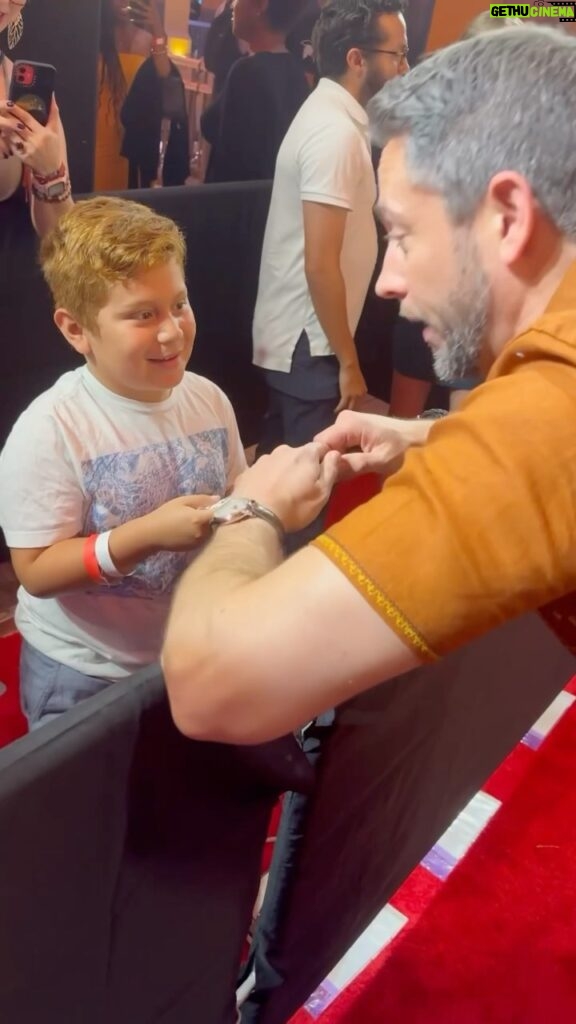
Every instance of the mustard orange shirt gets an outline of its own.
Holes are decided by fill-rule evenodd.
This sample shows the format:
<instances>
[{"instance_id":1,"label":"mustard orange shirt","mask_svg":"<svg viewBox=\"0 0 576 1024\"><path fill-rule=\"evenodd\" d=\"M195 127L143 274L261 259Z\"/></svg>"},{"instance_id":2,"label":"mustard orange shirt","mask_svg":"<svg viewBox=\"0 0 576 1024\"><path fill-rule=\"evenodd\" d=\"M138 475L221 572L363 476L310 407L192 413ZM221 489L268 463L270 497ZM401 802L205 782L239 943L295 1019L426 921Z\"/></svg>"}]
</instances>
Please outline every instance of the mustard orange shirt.
<instances>
[{"instance_id":1,"label":"mustard orange shirt","mask_svg":"<svg viewBox=\"0 0 576 1024\"><path fill-rule=\"evenodd\" d=\"M408 451L402 469L386 482L381 492L313 542L349 579L389 626L425 661L433 660L520 614L538 608L567 644L576 646L576 336L576 268L573 264L546 310L528 331L508 343L494 364L485 383L470 394L460 411L433 425L426 446Z\"/></svg>"}]
</instances>

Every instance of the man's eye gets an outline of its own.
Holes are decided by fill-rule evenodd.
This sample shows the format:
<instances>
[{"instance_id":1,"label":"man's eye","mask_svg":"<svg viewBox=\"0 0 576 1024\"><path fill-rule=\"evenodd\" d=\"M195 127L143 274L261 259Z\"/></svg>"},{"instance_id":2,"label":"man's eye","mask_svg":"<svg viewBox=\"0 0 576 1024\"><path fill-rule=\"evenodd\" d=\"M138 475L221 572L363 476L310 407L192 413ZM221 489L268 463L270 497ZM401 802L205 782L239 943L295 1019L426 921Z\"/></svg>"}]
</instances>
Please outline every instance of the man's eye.
<instances>
[{"instance_id":1,"label":"man's eye","mask_svg":"<svg viewBox=\"0 0 576 1024\"><path fill-rule=\"evenodd\" d=\"M388 233L384 236L388 244L394 243L397 244L401 251L404 253L406 252L406 245L405 241L407 236L404 234L392 233Z\"/></svg>"}]
</instances>

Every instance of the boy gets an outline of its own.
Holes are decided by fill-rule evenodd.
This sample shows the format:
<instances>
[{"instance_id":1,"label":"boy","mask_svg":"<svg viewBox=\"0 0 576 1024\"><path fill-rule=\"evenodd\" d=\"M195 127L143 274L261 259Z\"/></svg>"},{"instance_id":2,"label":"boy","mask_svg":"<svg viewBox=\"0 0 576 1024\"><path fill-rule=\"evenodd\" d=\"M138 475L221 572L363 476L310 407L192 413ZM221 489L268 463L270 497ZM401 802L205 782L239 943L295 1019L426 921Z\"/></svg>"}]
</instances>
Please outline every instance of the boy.
<instances>
[{"instance_id":1,"label":"boy","mask_svg":"<svg viewBox=\"0 0 576 1024\"><path fill-rule=\"evenodd\" d=\"M210 529L210 505L226 492L246 464L232 405L216 385L186 370L196 334L184 277L185 242L176 224L141 205L107 196L78 203L41 244L41 264L55 303L54 323L87 364L64 375L20 416L0 457L0 520L20 585L15 623L22 634L21 687L23 709L33 728L108 685L157 660L173 585Z\"/></svg>"}]
</instances>

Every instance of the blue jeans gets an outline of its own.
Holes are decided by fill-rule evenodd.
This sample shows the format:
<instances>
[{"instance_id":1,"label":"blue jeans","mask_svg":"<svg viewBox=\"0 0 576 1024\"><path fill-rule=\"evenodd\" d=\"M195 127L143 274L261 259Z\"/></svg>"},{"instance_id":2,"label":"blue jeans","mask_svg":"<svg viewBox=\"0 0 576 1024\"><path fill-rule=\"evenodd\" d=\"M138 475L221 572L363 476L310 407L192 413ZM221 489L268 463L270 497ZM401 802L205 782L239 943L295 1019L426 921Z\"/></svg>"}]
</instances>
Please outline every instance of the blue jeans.
<instances>
[{"instance_id":1,"label":"blue jeans","mask_svg":"<svg viewBox=\"0 0 576 1024\"><path fill-rule=\"evenodd\" d=\"M85 699L94 695L110 685L110 681L85 675L48 657L23 640L20 659L20 699L23 712L27 719L30 731L52 720Z\"/></svg>"}]
</instances>

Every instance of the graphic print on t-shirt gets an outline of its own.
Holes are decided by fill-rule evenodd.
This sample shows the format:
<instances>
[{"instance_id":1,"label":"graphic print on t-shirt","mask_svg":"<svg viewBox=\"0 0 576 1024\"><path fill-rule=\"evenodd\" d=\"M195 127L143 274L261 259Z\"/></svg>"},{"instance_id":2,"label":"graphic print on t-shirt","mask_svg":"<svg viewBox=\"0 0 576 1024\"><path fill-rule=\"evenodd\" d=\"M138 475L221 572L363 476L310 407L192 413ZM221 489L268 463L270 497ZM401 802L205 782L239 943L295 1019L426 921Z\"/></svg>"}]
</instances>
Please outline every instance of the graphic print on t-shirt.
<instances>
[{"instance_id":1,"label":"graphic print on t-shirt","mask_svg":"<svg viewBox=\"0 0 576 1024\"><path fill-rule=\"evenodd\" d=\"M227 487L229 444L228 431L224 428L214 428L191 435L130 450L105 454L81 464L85 492L88 504L83 534L99 533L147 514L176 497L191 494L224 495ZM191 561L194 552L159 552L141 563L132 575L114 584L114 593L118 596L152 597L171 591L176 579Z\"/></svg>"}]
</instances>

